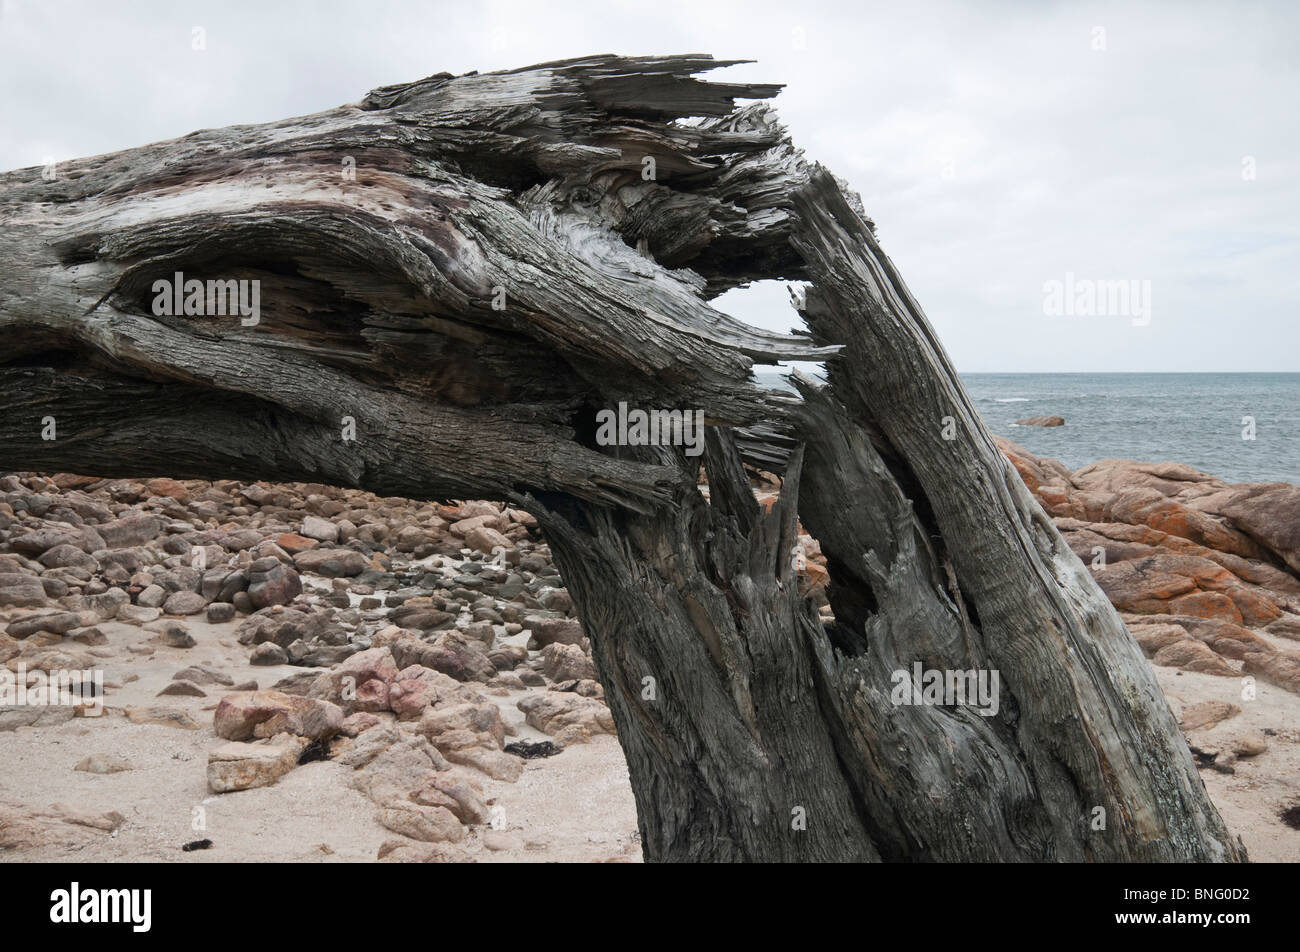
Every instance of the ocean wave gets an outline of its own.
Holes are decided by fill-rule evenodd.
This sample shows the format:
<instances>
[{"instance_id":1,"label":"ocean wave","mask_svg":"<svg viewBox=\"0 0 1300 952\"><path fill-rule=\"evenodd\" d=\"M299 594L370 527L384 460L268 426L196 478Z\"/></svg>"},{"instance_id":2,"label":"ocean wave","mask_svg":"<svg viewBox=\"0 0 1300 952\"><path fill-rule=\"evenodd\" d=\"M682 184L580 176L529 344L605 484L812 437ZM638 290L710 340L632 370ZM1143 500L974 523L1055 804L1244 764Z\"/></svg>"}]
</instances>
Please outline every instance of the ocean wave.
<instances>
[{"instance_id":1,"label":"ocean wave","mask_svg":"<svg viewBox=\"0 0 1300 952\"><path fill-rule=\"evenodd\" d=\"M998 403L1007 403L1030 402L1030 398L1013 397L1011 398L993 398L993 402Z\"/></svg>"}]
</instances>

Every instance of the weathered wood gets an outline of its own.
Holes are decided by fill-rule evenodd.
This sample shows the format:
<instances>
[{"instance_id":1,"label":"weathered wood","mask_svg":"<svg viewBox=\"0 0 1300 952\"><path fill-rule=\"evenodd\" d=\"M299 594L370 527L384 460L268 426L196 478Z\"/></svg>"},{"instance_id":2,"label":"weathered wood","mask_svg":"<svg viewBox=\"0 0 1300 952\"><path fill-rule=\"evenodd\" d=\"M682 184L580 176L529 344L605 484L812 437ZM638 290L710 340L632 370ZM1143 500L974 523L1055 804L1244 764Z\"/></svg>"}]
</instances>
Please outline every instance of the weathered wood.
<instances>
[{"instance_id":1,"label":"weathered wood","mask_svg":"<svg viewBox=\"0 0 1300 952\"><path fill-rule=\"evenodd\" d=\"M1109 604L993 445L923 315L878 245L857 199L805 161L763 103L778 86L706 83L692 75L719 64L704 56L639 58L600 56L487 75L439 76L374 91L357 104L268 125L233 127L63 165L52 182L34 168L0 175L0 324L10 345L0 358L0 467L144 475L317 480L419 498L482 497L512 500L537 514L582 617L630 765L646 857L657 860L1228 860L1245 858L1212 806L1148 666ZM675 448L598 446L595 413L619 404L704 411L708 499L696 487L700 461ZM747 327L707 304L717 293L761 277L812 281L802 313L810 333L778 335ZM986 717L966 705L897 705L891 696L895 671L925 668L998 670L1002 689L997 713ZM260 318L154 313L153 284L179 271L189 278L260 281ZM798 517L827 553L833 625L800 596L793 562ZM800 397L766 391L750 378L754 363L830 358L827 389L802 381ZM786 474L779 503L764 512L748 487L744 461ZM54 417L58 437L42 440L44 418Z\"/></svg>"},{"instance_id":2,"label":"weathered wood","mask_svg":"<svg viewBox=\"0 0 1300 952\"><path fill-rule=\"evenodd\" d=\"M1135 860L1223 859L1245 854L1231 839L1209 798L1150 667L1108 600L994 444L927 321L871 232L828 173L818 170L796 195L799 222L793 238L813 274L804 314L812 330L845 348L827 367L831 390L853 418L870 427L897 461L895 483L906 487L922 525L895 537L894 549L876 553L866 580L853 580L883 600L900 595L905 604L868 621L868 642L873 625L902 635L905 650L919 661L933 638L941 667L997 669L1008 701L998 726L1015 740L1021 772L1033 781L1033 810L1019 804L1025 794L1008 758L995 759L1013 775L1003 780L1007 824L1032 819L1036 829L1007 854L985 843L988 858ZM949 573L955 617L909 618L943 572ZM937 540L943 565L933 564L910 585L903 581L916 563L912 542L919 535ZM1089 823L1098 806L1105 811L1106 829L1092 832ZM844 518L838 510L809 516L809 525ZM868 543L886 536L879 527L868 527L857 540ZM974 769L984 757L977 749L967 763ZM854 552L848 547L838 555L846 563Z\"/></svg>"}]
</instances>

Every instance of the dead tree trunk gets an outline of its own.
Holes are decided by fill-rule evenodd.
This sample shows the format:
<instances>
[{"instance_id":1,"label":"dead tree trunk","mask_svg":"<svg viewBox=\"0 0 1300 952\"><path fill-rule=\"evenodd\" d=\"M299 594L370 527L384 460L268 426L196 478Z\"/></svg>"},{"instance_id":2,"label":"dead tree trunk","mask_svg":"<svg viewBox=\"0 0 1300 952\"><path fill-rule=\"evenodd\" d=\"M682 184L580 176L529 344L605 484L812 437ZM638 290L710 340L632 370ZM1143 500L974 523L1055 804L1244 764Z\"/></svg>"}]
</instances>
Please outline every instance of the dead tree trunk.
<instances>
[{"instance_id":1,"label":"dead tree trunk","mask_svg":"<svg viewBox=\"0 0 1300 952\"><path fill-rule=\"evenodd\" d=\"M538 515L589 634L632 775L647 858L659 860L1244 860L1210 801L1147 664L1109 604L993 445L924 317L875 241L869 220L826 172L808 167L767 108L734 101L771 97L779 87L701 82L693 74L720 64L704 56L635 59L601 56L488 75L440 76L374 91L358 104L270 125L207 131L132 151L0 175L0 323L10 344L0 359L0 467L119 474L316 480L420 498L511 498ZM708 419L708 499L697 490L697 461L672 448L598 446L594 415L622 401L644 408L703 409ZM735 322L706 303L723 290L760 278L807 279L806 334L772 335ZM896 672L924 669L999 672L999 710L986 717L968 704L895 704ZM831 626L799 594L792 558L799 518L829 555ZM753 363L830 358L828 387L802 382L800 398L764 391L749 376ZM156 288L191 282L258 282L257 314L217 309L224 283L169 313ZM771 464L789 454L780 503L763 512L747 484L745 458Z\"/></svg>"}]
</instances>

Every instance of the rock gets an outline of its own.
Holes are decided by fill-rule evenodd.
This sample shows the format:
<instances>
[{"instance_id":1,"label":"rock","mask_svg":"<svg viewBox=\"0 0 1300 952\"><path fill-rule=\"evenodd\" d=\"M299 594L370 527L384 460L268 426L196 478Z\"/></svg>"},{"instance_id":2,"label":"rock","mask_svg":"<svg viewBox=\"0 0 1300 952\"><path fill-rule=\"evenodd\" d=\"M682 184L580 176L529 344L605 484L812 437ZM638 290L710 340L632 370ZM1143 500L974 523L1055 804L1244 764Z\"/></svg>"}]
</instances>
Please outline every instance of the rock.
<instances>
[{"instance_id":1,"label":"rock","mask_svg":"<svg viewBox=\"0 0 1300 952\"><path fill-rule=\"evenodd\" d=\"M437 806L422 806L413 803L408 807L382 809L377 818L383 826L392 831L422 842L458 842L464 838L464 829L459 820L447 809Z\"/></svg>"},{"instance_id":2,"label":"rock","mask_svg":"<svg viewBox=\"0 0 1300 952\"><path fill-rule=\"evenodd\" d=\"M218 590L211 597L218 603L228 603L235 604L237 596L242 595L247 598L247 589L249 582L249 576L247 571L243 569L237 569L225 575Z\"/></svg>"},{"instance_id":3,"label":"rock","mask_svg":"<svg viewBox=\"0 0 1300 952\"><path fill-rule=\"evenodd\" d=\"M207 697L206 693L195 683L183 679L174 680L158 692L157 696L180 696Z\"/></svg>"},{"instance_id":4,"label":"rock","mask_svg":"<svg viewBox=\"0 0 1300 952\"><path fill-rule=\"evenodd\" d=\"M1208 701L1187 706L1184 710L1180 719L1180 726L1185 732L1206 729L1214 726L1222 721L1240 714L1242 710L1237 706L1223 701Z\"/></svg>"},{"instance_id":5,"label":"rock","mask_svg":"<svg viewBox=\"0 0 1300 952\"><path fill-rule=\"evenodd\" d=\"M546 676L554 681L581 680L596 680L596 673L593 663L577 645L556 642L548 645L542 650L542 669Z\"/></svg>"},{"instance_id":6,"label":"rock","mask_svg":"<svg viewBox=\"0 0 1300 952\"><path fill-rule=\"evenodd\" d=\"M197 614L203 610L206 604L203 596L196 592L186 591L178 591L169 595L163 605L163 612L170 615L187 616Z\"/></svg>"},{"instance_id":7,"label":"rock","mask_svg":"<svg viewBox=\"0 0 1300 952\"><path fill-rule=\"evenodd\" d=\"M139 512L129 514L111 522L95 527L102 537L107 548L122 548L142 545L157 537L162 530L162 522L158 517Z\"/></svg>"},{"instance_id":8,"label":"rock","mask_svg":"<svg viewBox=\"0 0 1300 952\"><path fill-rule=\"evenodd\" d=\"M1168 496L1204 495L1227 487L1225 483L1184 464L1176 463L1150 463L1131 460L1107 458L1082 467L1072 473L1072 480L1076 488L1114 493L1136 488L1153 488Z\"/></svg>"},{"instance_id":9,"label":"rock","mask_svg":"<svg viewBox=\"0 0 1300 952\"><path fill-rule=\"evenodd\" d=\"M88 626L71 629L65 634L75 642L89 646L102 646L108 644L109 639L98 627Z\"/></svg>"},{"instance_id":10,"label":"rock","mask_svg":"<svg viewBox=\"0 0 1300 952\"><path fill-rule=\"evenodd\" d=\"M343 713L338 706L327 701L290 695L275 691L258 691L247 695L228 695L221 700L214 715L214 730L218 736L229 740L244 741L253 738L266 738L282 732L313 740L327 739L337 734L342 727Z\"/></svg>"},{"instance_id":11,"label":"rock","mask_svg":"<svg viewBox=\"0 0 1300 952\"><path fill-rule=\"evenodd\" d=\"M572 693L549 692L528 696L516 703L517 708L524 713L527 724L533 728L556 737L566 728L577 727L588 734L615 733L613 718L608 708L601 702Z\"/></svg>"},{"instance_id":12,"label":"rock","mask_svg":"<svg viewBox=\"0 0 1300 952\"><path fill-rule=\"evenodd\" d=\"M36 727L52 725L65 722L72 719L76 714L74 707L63 705L42 707L29 705L20 707L0 707L0 733L15 730L21 727Z\"/></svg>"},{"instance_id":13,"label":"rock","mask_svg":"<svg viewBox=\"0 0 1300 952\"><path fill-rule=\"evenodd\" d=\"M334 673L340 676L351 676L355 685L374 679L387 683L397 679L399 668L389 647L377 647L358 652L350 657L336 668Z\"/></svg>"},{"instance_id":14,"label":"rock","mask_svg":"<svg viewBox=\"0 0 1300 952\"><path fill-rule=\"evenodd\" d=\"M48 568L59 568L72 567L81 568L93 573L99 571L99 563L95 558L76 546L69 544L60 544L48 550L39 557L39 562Z\"/></svg>"},{"instance_id":15,"label":"rock","mask_svg":"<svg viewBox=\"0 0 1300 952\"><path fill-rule=\"evenodd\" d=\"M392 610L389 614L389 619L394 625L424 631L436 629L454 621L456 616L448 612L439 610L430 605L408 602Z\"/></svg>"},{"instance_id":16,"label":"rock","mask_svg":"<svg viewBox=\"0 0 1300 952\"><path fill-rule=\"evenodd\" d=\"M395 547L401 552L413 552L417 549L432 542L432 536L428 531L418 526L404 526L398 533Z\"/></svg>"},{"instance_id":17,"label":"rock","mask_svg":"<svg viewBox=\"0 0 1300 952\"><path fill-rule=\"evenodd\" d=\"M35 576L11 573L0 573L0 606L32 607L46 605L47 597L40 579Z\"/></svg>"},{"instance_id":18,"label":"rock","mask_svg":"<svg viewBox=\"0 0 1300 952\"><path fill-rule=\"evenodd\" d=\"M91 755L81 760L73 769L77 771L99 774L109 774L134 770L132 763L123 756L113 753Z\"/></svg>"},{"instance_id":19,"label":"rock","mask_svg":"<svg viewBox=\"0 0 1300 952\"><path fill-rule=\"evenodd\" d=\"M546 687L546 678L539 672L528 669L519 671L518 676L522 684L528 687Z\"/></svg>"},{"instance_id":20,"label":"rock","mask_svg":"<svg viewBox=\"0 0 1300 952\"><path fill-rule=\"evenodd\" d=\"M307 612L276 606L268 610L264 609L248 619L238 630L237 637L241 644L259 644L266 641L273 642L289 651L290 659L294 654L290 646L300 641L310 645L348 645L347 632L339 625L331 621L328 613L321 611Z\"/></svg>"},{"instance_id":21,"label":"rock","mask_svg":"<svg viewBox=\"0 0 1300 952\"><path fill-rule=\"evenodd\" d=\"M1300 486L1284 483L1240 484L1206 501L1205 505L1214 512L1230 519L1235 526L1282 558L1293 571L1300 572Z\"/></svg>"},{"instance_id":22,"label":"rock","mask_svg":"<svg viewBox=\"0 0 1300 952\"><path fill-rule=\"evenodd\" d=\"M307 744L303 738L281 734L268 741L257 743L230 742L208 753L207 780L210 791L220 793L270 785L294 768Z\"/></svg>"},{"instance_id":23,"label":"rock","mask_svg":"<svg viewBox=\"0 0 1300 952\"><path fill-rule=\"evenodd\" d=\"M1064 418L1059 416L1039 416L1015 420L1011 425L1024 426L1047 427L1059 427L1065 424Z\"/></svg>"},{"instance_id":24,"label":"rock","mask_svg":"<svg viewBox=\"0 0 1300 952\"><path fill-rule=\"evenodd\" d=\"M83 527L79 529L46 527L18 535L9 541L8 545L12 551L32 556L38 556L59 545L73 545L89 554L106 547L102 536L89 527Z\"/></svg>"},{"instance_id":25,"label":"rock","mask_svg":"<svg viewBox=\"0 0 1300 952\"><path fill-rule=\"evenodd\" d=\"M465 536L465 540L471 549L490 555L497 546L504 549L512 548L512 543L508 538L499 532L486 526L479 526L468 531Z\"/></svg>"},{"instance_id":26,"label":"rock","mask_svg":"<svg viewBox=\"0 0 1300 952\"><path fill-rule=\"evenodd\" d=\"M351 762L364 761L363 765L351 784L380 806L406 806L412 803L412 795L430 785L440 772L447 769L447 763L442 754L422 737L404 738L391 729L378 728L364 734L348 747L344 756ZM398 741L374 753L370 753L376 745L388 743L392 736Z\"/></svg>"},{"instance_id":27,"label":"rock","mask_svg":"<svg viewBox=\"0 0 1300 952\"><path fill-rule=\"evenodd\" d=\"M189 492L181 483L169 478L152 478L145 483L150 495L171 498L179 502L184 503L189 501Z\"/></svg>"},{"instance_id":28,"label":"rock","mask_svg":"<svg viewBox=\"0 0 1300 952\"><path fill-rule=\"evenodd\" d=\"M482 836L483 846L488 850L498 852L504 851L515 852L522 850L524 845L522 839L516 835L505 831L493 830L486 830Z\"/></svg>"},{"instance_id":29,"label":"rock","mask_svg":"<svg viewBox=\"0 0 1300 952\"><path fill-rule=\"evenodd\" d=\"M401 735L394 727L376 726L362 731L351 742L344 745L336 753L335 762L357 769L369 764L385 751L401 742ZM434 764L426 756L425 762L421 764L421 770L431 770ZM363 715L353 715L349 720Z\"/></svg>"},{"instance_id":30,"label":"rock","mask_svg":"<svg viewBox=\"0 0 1300 952\"><path fill-rule=\"evenodd\" d=\"M327 520L309 514L304 519L302 524L301 535L307 538L329 543L336 543L339 538L339 528Z\"/></svg>"},{"instance_id":31,"label":"rock","mask_svg":"<svg viewBox=\"0 0 1300 952\"><path fill-rule=\"evenodd\" d=\"M118 620L128 624L143 626L157 619L162 615L160 609L127 604L120 607L116 616Z\"/></svg>"},{"instance_id":32,"label":"rock","mask_svg":"<svg viewBox=\"0 0 1300 952\"><path fill-rule=\"evenodd\" d=\"M76 810L62 804L53 804L47 809L39 809L0 802L0 850L16 853L32 848L48 848L52 846L82 848L98 833L111 833L121 827L126 818L119 812L93 813Z\"/></svg>"},{"instance_id":33,"label":"rock","mask_svg":"<svg viewBox=\"0 0 1300 952\"><path fill-rule=\"evenodd\" d=\"M169 647L181 649L193 648L196 643L186 627L182 624L174 621L161 620L150 624L150 630L154 630L159 630L162 642ZM151 626L159 626L156 629Z\"/></svg>"},{"instance_id":34,"label":"rock","mask_svg":"<svg viewBox=\"0 0 1300 952\"><path fill-rule=\"evenodd\" d=\"M77 614L70 612L51 612L28 616L12 622L6 627L6 634L13 638L24 639L40 631L46 631L58 634L62 634L80 626L80 620Z\"/></svg>"},{"instance_id":35,"label":"rock","mask_svg":"<svg viewBox=\"0 0 1300 952\"><path fill-rule=\"evenodd\" d=\"M450 525L449 529L452 534L463 538L471 531L477 528L485 526L499 531L505 527L499 513L491 514L482 514L458 520Z\"/></svg>"},{"instance_id":36,"label":"rock","mask_svg":"<svg viewBox=\"0 0 1300 952\"><path fill-rule=\"evenodd\" d=\"M603 688L597 681L590 679L572 679L558 682L552 685L550 690L555 691L571 692L581 696L600 700L604 698Z\"/></svg>"},{"instance_id":37,"label":"rock","mask_svg":"<svg viewBox=\"0 0 1300 952\"><path fill-rule=\"evenodd\" d=\"M508 782L516 782L523 773L523 760L500 750L491 750L480 747L468 747L447 751L446 758L450 762L475 768L493 779Z\"/></svg>"},{"instance_id":38,"label":"rock","mask_svg":"<svg viewBox=\"0 0 1300 952\"><path fill-rule=\"evenodd\" d=\"M479 643L466 638L457 631L453 630L438 637L432 644L410 637L401 638L390 645L397 664L403 668L414 664L440 672L458 681L489 681L497 671Z\"/></svg>"},{"instance_id":39,"label":"rock","mask_svg":"<svg viewBox=\"0 0 1300 952\"><path fill-rule=\"evenodd\" d=\"M124 589L113 587L97 594L70 595L61 600L64 607L73 612L92 612L97 616L93 622L106 621L117 617L122 607L129 605L129 596Z\"/></svg>"},{"instance_id":40,"label":"rock","mask_svg":"<svg viewBox=\"0 0 1300 952\"><path fill-rule=\"evenodd\" d=\"M1167 645L1156 652L1152 659L1153 663L1163 666L1175 667L1185 670L1222 676L1236 676L1239 672L1220 658L1204 643L1189 638L1182 641Z\"/></svg>"},{"instance_id":41,"label":"rock","mask_svg":"<svg viewBox=\"0 0 1300 952\"><path fill-rule=\"evenodd\" d=\"M206 611L206 620L210 623L223 623L234 619L236 612L235 606L227 602L213 602L208 605Z\"/></svg>"},{"instance_id":42,"label":"rock","mask_svg":"<svg viewBox=\"0 0 1300 952\"><path fill-rule=\"evenodd\" d=\"M355 577L367 569L367 560L361 553L351 549L331 548L317 548L307 551L301 552L294 556L294 562L299 570L329 577Z\"/></svg>"},{"instance_id":43,"label":"rock","mask_svg":"<svg viewBox=\"0 0 1300 952\"><path fill-rule=\"evenodd\" d=\"M199 726L185 711L158 707L126 707L123 712L132 723L138 724L164 726L177 728L185 730L200 730Z\"/></svg>"},{"instance_id":44,"label":"rock","mask_svg":"<svg viewBox=\"0 0 1300 952\"><path fill-rule=\"evenodd\" d=\"M383 722L376 715L366 712L356 712L345 717L340 733L346 737L353 738Z\"/></svg>"},{"instance_id":45,"label":"rock","mask_svg":"<svg viewBox=\"0 0 1300 952\"><path fill-rule=\"evenodd\" d=\"M1156 624L1129 625L1131 632L1146 655L1150 657L1166 646L1180 642L1188 637L1188 633L1181 625L1160 623Z\"/></svg>"},{"instance_id":46,"label":"rock","mask_svg":"<svg viewBox=\"0 0 1300 952\"><path fill-rule=\"evenodd\" d=\"M315 548L321 543L315 539L292 533L282 533L274 538L274 543L291 556L295 555L300 552Z\"/></svg>"},{"instance_id":47,"label":"rock","mask_svg":"<svg viewBox=\"0 0 1300 952\"><path fill-rule=\"evenodd\" d=\"M289 659L286 650L273 642L263 642L255 647L249 657L249 665L266 666L287 664Z\"/></svg>"},{"instance_id":48,"label":"rock","mask_svg":"<svg viewBox=\"0 0 1300 952\"><path fill-rule=\"evenodd\" d=\"M463 853L448 844L442 843L417 843L405 838L399 837L385 840L378 850L377 860L387 863L435 863L468 861Z\"/></svg>"},{"instance_id":49,"label":"rock","mask_svg":"<svg viewBox=\"0 0 1300 952\"><path fill-rule=\"evenodd\" d=\"M417 733L426 737L446 756L453 749L474 746L499 751L504 743L505 729L498 706L488 701L481 703L466 702L460 703L445 703L425 709L416 728Z\"/></svg>"},{"instance_id":50,"label":"rock","mask_svg":"<svg viewBox=\"0 0 1300 952\"><path fill-rule=\"evenodd\" d=\"M412 801L425 806L441 806L453 813L462 823L469 825L483 824L489 817L490 811L482 796L482 790L457 769L434 773L425 786L410 793Z\"/></svg>"},{"instance_id":51,"label":"rock","mask_svg":"<svg viewBox=\"0 0 1300 952\"><path fill-rule=\"evenodd\" d=\"M300 575L293 569L277 561L256 571L250 570L247 596L252 605L258 609L276 605L288 605L303 592Z\"/></svg>"},{"instance_id":52,"label":"rock","mask_svg":"<svg viewBox=\"0 0 1300 952\"><path fill-rule=\"evenodd\" d=\"M1300 693L1300 662L1294 658L1277 652L1255 652L1246 655L1244 659L1243 672L1257 676L1294 693Z\"/></svg>"},{"instance_id":53,"label":"rock","mask_svg":"<svg viewBox=\"0 0 1300 952\"><path fill-rule=\"evenodd\" d=\"M515 645L506 645L488 652L488 658L499 672L511 671L518 665L527 659L528 654L525 648Z\"/></svg>"},{"instance_id":54,"label":"rock","mask_svg":"<svg viewBox=\"0 0 1300 952\"><path fill-rule=\"evenodd\" d=\"M231 677L221 672L205 666L191 666L176 672L173 676L173 680L186 680L201 685L211 685L216 684L228 686L234 683Z\"/></svg>"},{"instance_id":55,"label":"rock","mask_svg":"<svg viewBox=\"0 0 1300 952\"><path fill-rule=\"evenodd\" d=\"M1262 731L1248 731L1232 736L1225 744L1237 757L1246 758L1257 756L1267 751L1269 742Z\"/></svg>"},{"instance_id":56,"label":"rock","mask_svg":"<svg viewBox=\"0 0 1300 952\"><path fill-rule=\"evenodd\" d=\"M582 645L586 639L580 622L574 618L547 618L530 616L525 619L525 625L532 630L532 635L538 646L538 650L544 649L547 645L555 643Z\"/></svg>"}]
</instances>

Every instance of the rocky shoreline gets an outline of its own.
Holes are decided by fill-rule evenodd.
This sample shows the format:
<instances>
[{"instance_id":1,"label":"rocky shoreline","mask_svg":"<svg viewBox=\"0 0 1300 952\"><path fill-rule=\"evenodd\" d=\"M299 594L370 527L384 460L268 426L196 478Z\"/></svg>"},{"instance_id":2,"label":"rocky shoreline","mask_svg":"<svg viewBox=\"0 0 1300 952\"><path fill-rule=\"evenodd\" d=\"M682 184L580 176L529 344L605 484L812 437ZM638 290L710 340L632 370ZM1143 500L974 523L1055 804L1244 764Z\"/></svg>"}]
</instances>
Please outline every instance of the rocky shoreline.
<instances>
[{"instance_id":1,"label":"rocky shoreline","mask_svg":"<svg viewBox=\"0 0 1300 952\"><path fill-rule=\"evenodd\" d=\"M639 860L631 789L581 624L530 515L483 500L437 505L320 485L125 479L11 473L0 483L0 660L12 672L104 671L103 715L83 704L0 707L0 759L56 772L0 777L0 859L55 859L71 850L102 858L325 858L436 861L515 859ZM1108 460L1074 471L1000 440L1004 452L1116 606L1153 664L1211 781L1211 795L1232 801L1236 823L1298 855L1297 836L1278 816L1296 798L1294 714L1300 704L1300 626L1300 488L1283 484L1228 485L1184 466ZM805 587L824 607L825 570L815 541L804 535L799 563ZM242 799L261 812L210 833L192 817ZM305 788L333 814L310 820L293 811ZM1270 792L1255 810L1253 794L1224 784L1264 782ZM1242 678L1262 682L1246 701ZM58 797L78 784L73 806Z\"/></svg>"},{"instance_id":2,"label":"rocky shoreline","mask_svg":"<svg viewBox=\"0 0 1300 952\"><path fill-rule=\"evenodd\" d=\"M1300 487L1285 483L1229 484L1182 464L1107 459L1071 471L1055 460L1037 458L1008 440L998 442L1072 549L1088 567L1154 664L1228 677L1255 677L1300 694Z\"/></svg>"},{"instance_id":3,"label":"rocky shoreline","mask_svg":"<svg viewBox=\"0 0 1300 952\"><path fill-rule=\"evenodd\" d=\"M529 759L613 734L613 724L570 601L528 514L478 500L445 507L324 486L93 479L69 475L16 474L0 481L0 658L12 672L105 670L104 716L77 718L95 730L115 721L210 733L218 744L206 752L205 781L213 795L266 787L316 759L348 768L348 783L373 803L378 824L395 836L379 845L380 859L461 859L468 827L482 827L488 850L517 848L484 785L518 782ZM8 802L0 806L0 856L86 830L117 831L121 810L89 811L95 822L65 821L58 809ZM8 734L53 728L93 711L67 704L0 708L0 757ZM114 703L151 659L174 668L155 699L122 708ZM78 740L94 753L82 770L111 773L123 768L109 744ZM188 655L212 640L240 651L229 664L187 663ZM634 819L614 859L637 854ZM197 717L177 702L207 698Z\"/></svg>"}]
</instances>

